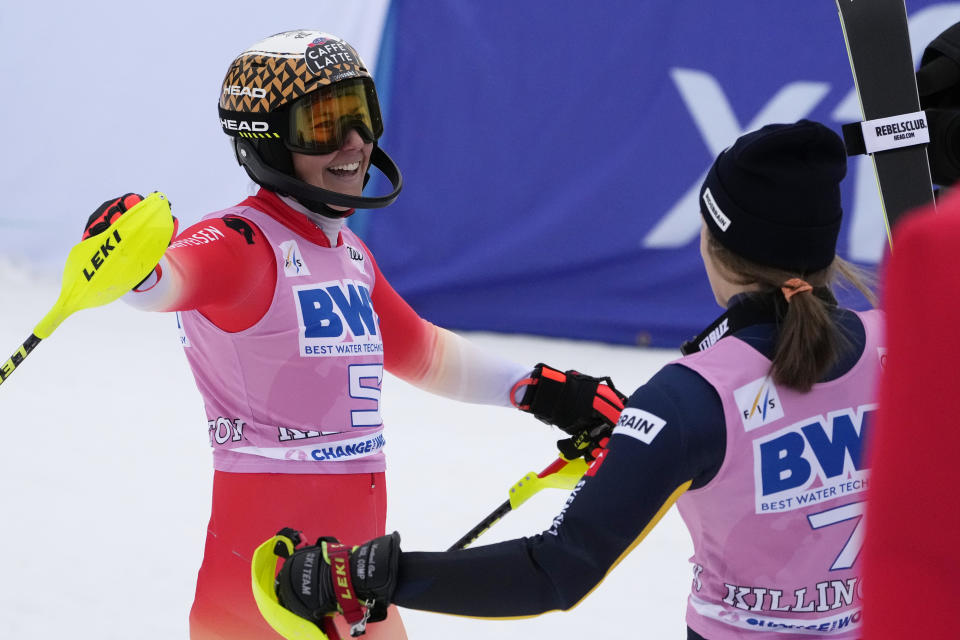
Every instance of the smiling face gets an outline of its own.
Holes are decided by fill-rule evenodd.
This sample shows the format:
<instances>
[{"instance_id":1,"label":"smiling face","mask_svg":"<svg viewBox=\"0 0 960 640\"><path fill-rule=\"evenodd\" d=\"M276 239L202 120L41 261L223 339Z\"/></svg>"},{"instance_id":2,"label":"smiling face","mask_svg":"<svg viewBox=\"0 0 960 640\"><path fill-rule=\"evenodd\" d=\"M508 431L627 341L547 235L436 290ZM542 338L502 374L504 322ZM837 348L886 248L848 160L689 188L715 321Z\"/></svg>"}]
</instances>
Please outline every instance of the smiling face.
<instances>
[{"instance_id":1,"label":"smiling face","mask_svg":"<svg viewBox=\"0 0 960 640\"><path fill-rule=\"evenodd\" d=\"M291 154L296 177L310 185L348 195L361 196L364 184L364 177L368 168L374 143L365 143L357 131L351 128L342 146L337 151L328 154L312 155L296 153ZM345 210L347 207L331 207L340 210Z\"/></svg>"}]
</instances>

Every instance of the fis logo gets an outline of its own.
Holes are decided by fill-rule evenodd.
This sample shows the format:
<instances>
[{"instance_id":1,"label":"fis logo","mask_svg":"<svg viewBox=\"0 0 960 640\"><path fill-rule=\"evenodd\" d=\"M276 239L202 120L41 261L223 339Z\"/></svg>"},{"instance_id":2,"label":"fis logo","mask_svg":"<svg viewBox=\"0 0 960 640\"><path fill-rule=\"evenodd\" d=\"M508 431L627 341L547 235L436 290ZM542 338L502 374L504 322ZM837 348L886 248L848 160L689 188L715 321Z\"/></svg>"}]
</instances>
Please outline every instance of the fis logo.
<instances>
[{"instance_id":1,"label":"fis logo","mask_svg":"<svg viewBox=\"0 0 960 640\"><path fill-rule=\"evenodd\" d=\"M765 513L797 509L866 490L868 471L863 453L876 405L864 405L830 413L826 416L813 416L753 442L756 512Z\"/></svg>"},{"instance_id":2,"label":"fis logo","mask_svg":"<svg viewBox=\"0 0 960 640\"><path fill-rule=\"evenodd\" d=\"M613 434L621 434L629 436L650 445L666 424L665 420L649 412L632 407L628 407L622 411L617 424L613 430Z\"/></svg>"},{"instance_id":3,"label":"fis logo","mask_svg":"<svg viewBox=\"0 0 960 640\"><path fill-rule=\"evenodd\" d=\"M286 277L294 277L311 274L303 259L297 244L295 240L289 240L280 244L280 250L284 260L284 272Z\"/></svg>"},{"instance_id":4,"label":"fis logo","mask_svg":"<svg viewBox=\"0 0 960 640\"><path fill-rule=\"evenodd\" d=\"M749 431L760 427L782 418L784 414L777 390L770 377L768 376L756 380L734 391L735 402L740 410L740 414L745 431Z\"/></svg>"},{"instance_id":5,"label":"fis logo","mask_svg":"<svg viewBox=\"0 0 960 640\"><path fill-rule=\"evenodd\" d=\"M382 343L378 328L378 318L373 308L370 291L365 283L347 279L293 287L300 324L300 346L301 356L317 356L382 355Z\"/></svg>"}]
</instances>

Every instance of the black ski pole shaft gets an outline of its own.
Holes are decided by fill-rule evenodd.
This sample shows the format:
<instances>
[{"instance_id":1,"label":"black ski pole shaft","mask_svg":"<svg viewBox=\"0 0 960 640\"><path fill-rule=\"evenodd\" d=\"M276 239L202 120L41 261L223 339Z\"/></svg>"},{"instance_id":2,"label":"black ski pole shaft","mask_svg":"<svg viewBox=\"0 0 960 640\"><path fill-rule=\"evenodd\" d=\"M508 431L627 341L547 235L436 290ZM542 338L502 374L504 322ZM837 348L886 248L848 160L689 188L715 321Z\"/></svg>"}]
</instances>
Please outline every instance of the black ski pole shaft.
<instances>
[{"instance_id":1,"label":"black ski pole shaft","mask_svg":"<svg viewBox=\"0 0 960 640\"><path fill-rule=\"evenodd\" d=\"M550 487L571 490L581 478L588 468L584 458L578 458L574 461L567 459L561 455L539 473L531 472L526 474L509 489L510 497L489 515L480 522L448 549L448 551L463 549L473 543L476 539L508 513L517 508L542 489Z\"/></svg>"},{"instance_id":2,"label":"black ski pole shaft","mask_svg":"<svg viewBox=\"0 0 960 640\"><path fill-rule=\"evenodd\" d=\"M513 509L509 499L505 501L496 509L450 547L446 551L451 551L464 549L474 542L482 534L505 515Z\"/></svg>"},{"instance_id":3,"label":"black ski pole shaft","mask_svg":"<svg viewBox=\"0 0 960 640\"><path fill-rule=\"evenodd\" d=\"M0 385L4 382L41 341L35 334L31 334L6 362L0 365Z\"/></svg>"}]
</instances>

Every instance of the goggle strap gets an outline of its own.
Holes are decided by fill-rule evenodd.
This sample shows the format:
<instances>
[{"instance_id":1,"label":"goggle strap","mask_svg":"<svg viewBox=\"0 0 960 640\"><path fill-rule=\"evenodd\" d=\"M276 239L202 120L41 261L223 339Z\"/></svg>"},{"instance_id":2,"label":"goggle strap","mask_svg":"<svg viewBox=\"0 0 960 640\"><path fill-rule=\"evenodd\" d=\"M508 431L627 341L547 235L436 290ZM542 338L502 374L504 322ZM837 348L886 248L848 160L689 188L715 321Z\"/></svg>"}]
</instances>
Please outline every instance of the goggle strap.
<instances>
[{"instance_id":1,"label":"goggle strap","mask_svg":"<svg viewBox=\"0 0 960 640\"><path fill-rule=\"evenodd\" d=\"M241 137L255 139L272 139L281 140L284 134L283 126L285 121L284 115L272 114L261 114L233 111L218 107L218 112L223 132L232 137Z\"/></svg>"}]
</instances>

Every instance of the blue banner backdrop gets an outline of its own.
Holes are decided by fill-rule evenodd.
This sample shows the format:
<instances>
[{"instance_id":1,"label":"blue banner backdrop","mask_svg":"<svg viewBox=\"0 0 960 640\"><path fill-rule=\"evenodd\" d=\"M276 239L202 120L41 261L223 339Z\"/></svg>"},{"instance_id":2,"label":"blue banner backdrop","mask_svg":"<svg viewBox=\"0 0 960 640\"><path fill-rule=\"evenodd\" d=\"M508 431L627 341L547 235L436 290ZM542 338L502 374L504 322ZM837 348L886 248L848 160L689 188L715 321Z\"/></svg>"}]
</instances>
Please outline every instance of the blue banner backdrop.
<instances>
[{"instance_id":1,"label":"blue banner backdrop","mask_svg":"<svg viewBox=\"0 0 960 640\"><path fill-rule=\"evenodd\" d=\"M609 1L598 4L488 0L481 2L394 0L383 45L390 48L390 69L380 66L387 126L381 145L395 157L405 176L405 189L395 205L359 220L386 276L420 313L435 323L456 329L501 331L675 347L719 314L701 267L697 241L699 185L714 157L742 133L769 123L811 118L836 129L861 117L834 1L713 3L696 0ZM840 254L861 264L875 265L883 254L886 238L870 159L852 157L844 189L845 219L840 241ZM907 1L916 60L929 40L960 19L960 2Z\"/></svg>"}]
</instances>

